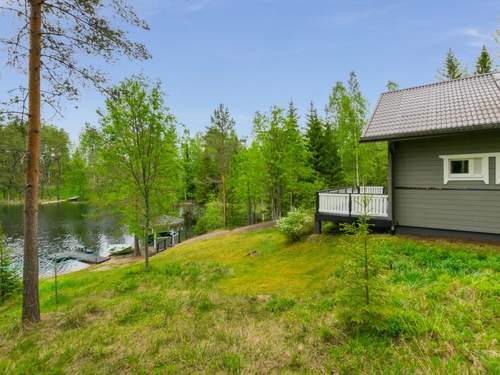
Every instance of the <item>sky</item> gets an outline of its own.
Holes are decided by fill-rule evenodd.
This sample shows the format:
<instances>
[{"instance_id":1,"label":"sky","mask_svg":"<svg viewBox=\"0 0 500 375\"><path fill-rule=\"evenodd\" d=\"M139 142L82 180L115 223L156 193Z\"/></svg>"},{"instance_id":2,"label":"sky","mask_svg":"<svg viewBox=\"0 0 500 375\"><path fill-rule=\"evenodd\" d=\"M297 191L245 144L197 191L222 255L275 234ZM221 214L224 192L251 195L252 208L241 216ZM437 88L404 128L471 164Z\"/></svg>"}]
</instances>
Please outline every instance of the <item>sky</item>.
<instances>
[{"instance_id":1,"label":"sky","mask_svg":"<svg viewBox=\"0 0 500 375\"><path fill-rule=\"evenodd\" d=\"M493 37L496 29L500 28L500 1L496 0L399 0L193 0L129 0L137 13L149 23L151 31L129 29L129 37L146 45L153 57L147 61L131 61L124 57L111 65L103 65L96 57L97 64L106 71L112 84L135 73L141 73L153 80L162 80L166 103L179 122L194 132L203 131L209 123L211 113L220 102L227 105L236 122L238 132L242 137L251 135L253 114L257 111L267 111L273 105L286 107L291 99L299 109L303 123L310 101L322 111L335 81L346 81L351 70L357 73L363 93L369 102L371 112L388 79L397 82L401 88L409 87L436 81L438 69L442 67L446 52L451 48L463 64L472 72L481 47L484 43L495 58L495 65L500 64L500 49ZM55 125L64 128L75 142L86 122L98 124L96 109L103 108L104 96L91 89L84 89L78 102L63 102L65 117L54 117L45 109L45 118ZM27 79L5 65L5 52L0 49L0 97L4 97L10 89ZM10 35L14 29L12 23L0 18L0 36Z\"/></svg>"}]
</instances>

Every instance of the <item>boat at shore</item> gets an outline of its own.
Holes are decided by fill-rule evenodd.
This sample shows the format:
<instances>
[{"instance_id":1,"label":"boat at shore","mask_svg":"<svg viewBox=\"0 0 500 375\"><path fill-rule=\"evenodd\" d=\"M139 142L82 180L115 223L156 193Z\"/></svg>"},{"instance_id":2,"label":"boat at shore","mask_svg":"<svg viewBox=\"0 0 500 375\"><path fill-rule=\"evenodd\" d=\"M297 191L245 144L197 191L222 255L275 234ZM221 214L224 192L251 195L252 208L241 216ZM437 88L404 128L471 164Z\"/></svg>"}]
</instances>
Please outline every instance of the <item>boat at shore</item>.
<instances>
[{"instance_id":1,"label":"boat at shore","mask_svg":"<svg viewBox=\"0 0 500 375\"><path fill-rule=\"evenodd\" d=\"M122 255L124 255L129 254L133 252L132 247L131 245L125 244L114 244L109 247L107 251L108 251L111 256Z\"/></svg>"}]
</instances>

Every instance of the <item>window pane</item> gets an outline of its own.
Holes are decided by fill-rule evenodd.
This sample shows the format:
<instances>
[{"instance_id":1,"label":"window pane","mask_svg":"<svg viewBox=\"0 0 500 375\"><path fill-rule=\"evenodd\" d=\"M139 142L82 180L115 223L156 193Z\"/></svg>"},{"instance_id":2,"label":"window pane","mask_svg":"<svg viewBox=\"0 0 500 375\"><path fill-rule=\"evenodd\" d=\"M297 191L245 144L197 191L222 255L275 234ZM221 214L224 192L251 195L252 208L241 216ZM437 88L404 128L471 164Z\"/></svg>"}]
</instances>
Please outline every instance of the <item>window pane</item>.
<instances>
[{"instance_id":1,"label":"window pane","mask_svg":"<svg viewBox=\"0 0 500 375\"><path fill-rule=\"evenodd\" d=\"M454 174L468 174L469 172L469 160L452 160L450 161L451 167L451 173Z\"/></svg>"}]
</instances>

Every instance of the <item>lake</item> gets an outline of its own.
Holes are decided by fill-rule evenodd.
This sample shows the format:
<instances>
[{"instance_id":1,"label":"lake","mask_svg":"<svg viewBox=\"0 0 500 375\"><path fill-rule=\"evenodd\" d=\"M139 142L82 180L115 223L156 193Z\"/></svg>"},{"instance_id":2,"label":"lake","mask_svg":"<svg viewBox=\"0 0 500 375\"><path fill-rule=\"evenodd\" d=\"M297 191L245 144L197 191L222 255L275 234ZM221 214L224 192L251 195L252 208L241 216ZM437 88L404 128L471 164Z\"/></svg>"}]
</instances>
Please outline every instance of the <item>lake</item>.
<instances>
[{"instance_id":1,"label":"lake","mask_svg":"<svg viewBox=\"0 0 500 375\"><path fill-rule=\"evenodd\" d=\"M117 218L112 216L94 217L92 208L84 203L68 202L43 205L39 207L39 227L38 231L40 266L40 277L53 275L54 269L54 263L50 261L48 255L65 251L84 251L99 256L107 255L106 251L111 244L118 243L130 243L134 241L119 224ZM5 245L13 250L14 265L18 271L22 270L23 236L23 205L0 205L0 227L4 235ZM73 271L87 267L84 263L73 260L68 260L57 263L57 271L61 273Z\"/></svg>"}]
</instances>

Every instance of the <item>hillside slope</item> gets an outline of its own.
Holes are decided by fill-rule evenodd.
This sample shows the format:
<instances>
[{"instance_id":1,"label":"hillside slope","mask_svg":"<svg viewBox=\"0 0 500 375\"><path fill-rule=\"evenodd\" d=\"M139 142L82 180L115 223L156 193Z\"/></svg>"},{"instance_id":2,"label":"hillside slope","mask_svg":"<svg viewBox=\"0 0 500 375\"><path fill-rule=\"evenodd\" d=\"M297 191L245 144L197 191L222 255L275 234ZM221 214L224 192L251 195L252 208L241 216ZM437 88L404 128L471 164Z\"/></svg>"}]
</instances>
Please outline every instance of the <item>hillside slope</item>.
<instances>
[{"instance_id":1,"label":"hillside slope","mask_svg":"<svg viewBox=\"0 0 500 375\"><path fill-rule=\"evenodd\" d=\"M288 244L275 229L264 229L255 232L237 233L182 244L151 259L151 272L144 273L141 262L112 268L94 267L61 277L59 285L59 302L56 307L53 295L53 280L46 280L41 283L42 324L23 331L19 323L19 297L0 307L0 373L54 374L61 373L107 374L112 373L267 373L271 372L298 373L484 373L498 371L499 355L497 337L499 331L500 259L497 247L420 241L387 236L371 236L371 244L392 263L386 271L391 287L402 296L402 307L414 317L411 329L403 327L400 333L391 337L367 333L352 333L336 320L335 284L351 242L347 237L313 236L299 244Z\"/></svg>"}]
</instances>

